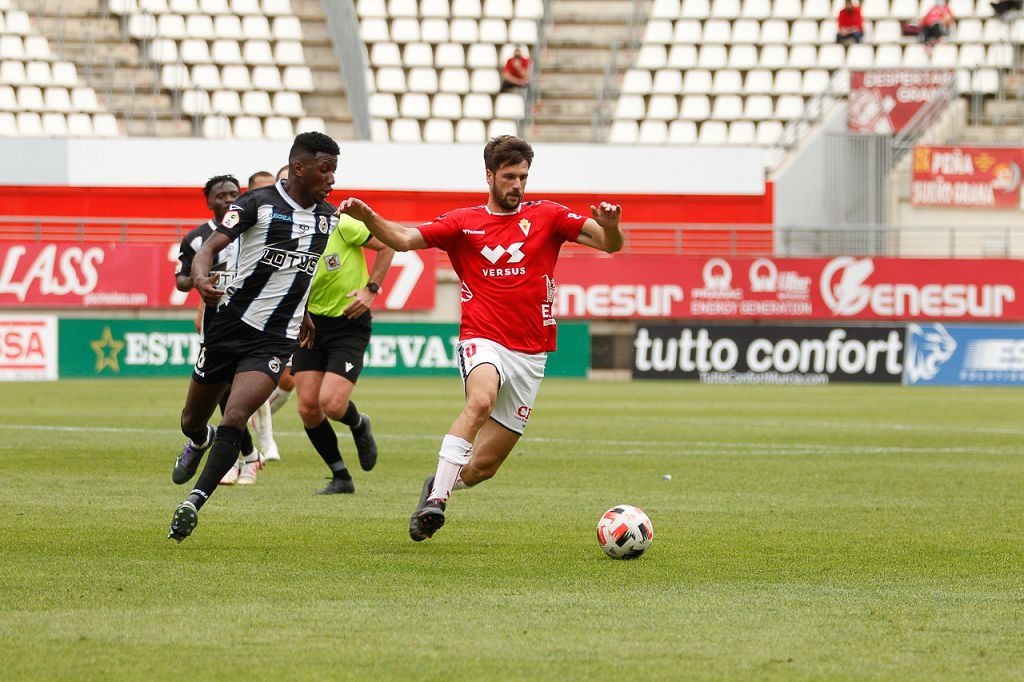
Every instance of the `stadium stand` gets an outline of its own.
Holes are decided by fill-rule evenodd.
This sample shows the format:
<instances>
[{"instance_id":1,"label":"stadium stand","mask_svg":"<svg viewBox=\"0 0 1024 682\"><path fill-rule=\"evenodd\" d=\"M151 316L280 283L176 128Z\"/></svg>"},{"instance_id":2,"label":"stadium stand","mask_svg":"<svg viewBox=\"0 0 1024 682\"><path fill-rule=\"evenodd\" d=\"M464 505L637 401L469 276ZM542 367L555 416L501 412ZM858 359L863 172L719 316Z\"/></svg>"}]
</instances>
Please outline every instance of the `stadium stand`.
<instances>
[{"instance_id":1,"label":"stadium stand","mask_svg":"<svg viewBox=\"0 0 1024 682\"><path fill-rule=\"evenodd\" d=\"M842 4L839 0L695 0L653 0L643 38L632 67L624 73L607 141L617 143L776 144L783 125L802 117L809 98L829 92L842 96L848 89L848 68L955 68L961 93L994 94L999 88L999 70L1013 66L1013 44L1024 38L1024 20L1008 21L993 18L991 6L985 1L953 0L951 7L960 22L952 38L929 54L916 39L901 37L900 22L920 19L931 0L866 0L862 8L866 23L866 42L845 47L835 43L835 16Z\"/></svg>"},{"instance_id":2,"label":"stadium stand","mask_svg":"<svg viewBox=\"0 0 1024 682\"><path fill-rule=\"evenodd\" d=\"M110 136L120 134L114 116L100 105L95 91L80 78L75 64L55 56L46 37L38 32L25 11L15 8L12 2L1 2L0 7L0 136Z\"/></svg>"},{"instance_id":3,"label":"stadium stand","mask_svg":"<svg viewBox=\"0 0 1024 682\"><path fill-rule=\"evenodd\" d=\"M501 92L500 69L517 44L528 51L538 40L538 22L544 6L537 0L383 0L357 0L356 8L360 21L360 34L367 49L373 139L378 141L415 142L481 142L489 135L516 132L527 111L522 93Z\"/></svg>"},{"instance_id":4,"label":"stadium stand","mask_svg":"<svg viewBox=\"0 0 1024 682\"><path fill-rule=\"evenodd\" d=\"M845 96L849 68L956 68L960 93L1021 101L1016 88L1024 21L1019 15L996 19L987 0L950 0L959 22L952 37L929 53L917 40L902 37L900 23L920 18L932 0L865 0L866 42L845 47L835 43L838 0L494 0L354 0L366 66L366 92L352 93L369 111L370 137L377 141L478 142L493 134L520 131L534 141L605 142L626 144L777 145L785 128ZM0 0L0 135L146 135L288 139L297 129L322 129L342 140L356 137L349 100L322 3L317 0L69 0L58 7L43 0ZM500 92L500 67L517 44L533 56L533 80L526 93Z\"/></svg>"}]
</instances>

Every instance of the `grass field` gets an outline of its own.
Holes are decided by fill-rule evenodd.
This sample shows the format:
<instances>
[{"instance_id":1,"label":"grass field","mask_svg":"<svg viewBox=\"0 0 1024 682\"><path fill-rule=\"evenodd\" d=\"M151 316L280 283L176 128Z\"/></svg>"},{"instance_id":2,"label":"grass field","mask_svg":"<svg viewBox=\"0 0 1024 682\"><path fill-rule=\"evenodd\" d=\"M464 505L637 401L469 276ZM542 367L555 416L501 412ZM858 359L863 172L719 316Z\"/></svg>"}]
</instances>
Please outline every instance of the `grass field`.
<instances>
[{"instance_id":1,"label":"grass field","mask_svg":"<svg viewBox=\"0 0 1024 682\"><path fill-rule=\"evenodd\" d=\"M283 460L261 473L257 487L220 489L203 510L195 534L180 545L165 538L172 511L188 490L170 483L170 467L183 439L176 429L185 380L7 384L0 397L0 679L17 679L693 679L1007 679L1024 677L1024 459L1024 393L1012 390L952 390L857 386L770 388L547 380L526 438L495 480L453 498L447 526L431 541L414 545L405 532L423 477L432 471L440 436L461 404L458 380L367 379L357 390L358 405L373 415L382 457L373 473L356 472L355 496L314 496L327 473L300 430L292 402L276 419ZM637 562L612 562L598 549L593 528L604 510L622 501L643 507L655 522L654 546ZM358 466L346 435L349 464Z\"/></svg>"}]
</instances>

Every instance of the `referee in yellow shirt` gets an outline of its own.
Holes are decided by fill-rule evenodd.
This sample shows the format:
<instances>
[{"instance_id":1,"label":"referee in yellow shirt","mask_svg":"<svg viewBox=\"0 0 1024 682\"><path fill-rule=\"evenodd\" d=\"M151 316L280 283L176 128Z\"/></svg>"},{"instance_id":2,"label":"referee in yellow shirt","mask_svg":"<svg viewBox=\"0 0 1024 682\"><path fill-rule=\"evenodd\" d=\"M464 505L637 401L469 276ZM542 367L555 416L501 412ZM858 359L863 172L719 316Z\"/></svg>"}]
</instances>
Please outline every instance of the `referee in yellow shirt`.
<instances>
[{"instance_id":1,"label":"referee in yellow shirt","mask_svg":"<svg viewBox=\"0 0 1024 682\"><path fill-rule=\"evenodd\" d=\"M370 339L372 324L370 310L393 259L394 251L372 236L363 223L343 214L338 226L329 239L312 280L307 309L315 325L314 345L310 348L295 350L292 361L298 397L298 411L308 437L332 473L332 480L319 494L353 493L356 489L339 450L337 437L328 419L335 419L348 426L352 432L361 468L369 472L377 461L377 447L372 434L369 416L360 413L350 397L363 365L364 353ZM364 249L377 251L372 273L368 273Z\"/></svg>"}]
</instances>

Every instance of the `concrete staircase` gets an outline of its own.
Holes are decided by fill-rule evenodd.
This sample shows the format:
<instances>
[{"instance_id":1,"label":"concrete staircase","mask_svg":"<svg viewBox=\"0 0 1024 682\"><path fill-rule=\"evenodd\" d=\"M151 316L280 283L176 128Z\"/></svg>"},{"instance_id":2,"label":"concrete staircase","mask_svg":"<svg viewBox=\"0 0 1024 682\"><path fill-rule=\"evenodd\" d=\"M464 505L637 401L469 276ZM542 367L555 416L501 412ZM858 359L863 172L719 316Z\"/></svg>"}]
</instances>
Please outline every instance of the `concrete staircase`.
<instances>
[{"instance_id":1,"label":"concrete staircase","mask_svg":"<svg viewBox=\"0 0 1024 682\"><path fill-rule=\"evenodd\" d=\"M146 53L147 43L134 40L126 31L126 21L108 11L104 0L63 0L59 4L46 0L20 0L19 6L29 13L37 30L48 38L52 52L59 58L76 64L80 77L95 90L101 105L117 116L123 133L138 136L186 137L202 135L202 121L180 113L180 94L160 88L160 65L150 61ZM328 134L338 139L353 139L354 134L344 86L327 30L320 0L291 0L293 11L302 23L304 52L313 76L315 91L303 94L302 101L308 115L324 118Z\"/></svg>"},{"instance_id":2,"label":"concrete staircase","mask_svg":"<svg viewBox=\"0 0 1024 682\"><path fill-rule=\"evenodd\" d=\"M540 95L534 106L525 135L532 141L589 143L605 141L608 127L604 122L614 106L622 76L631 63L632 55L628 48L631 39L639 40L644 29L649 2L642 0L552 0L544 52L539 57L542 71L537 85Z\"/></svg>"},{"instance_id":3,"label":"concrete staircase","mask_svg":"<svg viewBox=\"0 0 1024 682\"><path fill-rule=\"evenodd\" d=\"M973 117L961 136L961 141L965 143L986 144L1020 144L1024 137L1024 67L1006 72L1002 78L1001 91L983 101L980 116Z\"/></svg>"}]
</instances>

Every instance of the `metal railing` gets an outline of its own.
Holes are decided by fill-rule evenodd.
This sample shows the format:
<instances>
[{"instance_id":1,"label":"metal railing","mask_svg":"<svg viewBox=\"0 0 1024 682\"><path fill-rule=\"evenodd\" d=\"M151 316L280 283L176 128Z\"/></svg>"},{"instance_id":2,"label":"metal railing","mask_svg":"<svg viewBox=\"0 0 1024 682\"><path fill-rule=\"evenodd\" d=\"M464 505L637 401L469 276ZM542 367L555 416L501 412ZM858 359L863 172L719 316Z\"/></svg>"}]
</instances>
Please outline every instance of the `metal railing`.
<instances>
[{"instance_id":1,"label":"metal railing","mask_svg":"<svg viewBox=\"0 0 1024 682\"><path fill-rule=\"evenodd\" d=\"M552 0L543 0L543 16L538 28L538 40L531 55L529 80L525 94L525 114L523 119L518 122L518 133L520 137L527 138L529 129L534 123L536 118L537 106L543 95L541 83L542 65L542 56L548 48L548 35L554 18L552 8Z\"/></svg>"},{"instance_id":2,"label":"metal railing","mask_svg":"<svg viewBox=\"0 0 1024 682\"><path fill-rule=\"evenodd\" d=\"M821 227L775 227L767 225L699 224L627 224L622 227L625 237L624 253L634 255L718 256L745 257L769 256L820 257L837 255L946 258L1024 257L1024 225L990 226L945 226L915 227L848 225ZM91 218L14 216L0 218L0 243L54 241L176 244L190 230L203 221L203 217L168 219L136 218ZM594 256L594 250L569 243L563 253L564 257Z\"/></svg>"},{"instance_id":3,"label":"metal railing","mask_svg":"<svg viewBox=\"0 0 1024 682\"><path fill-rule=\"evenodd\" d=\"M613 39L609 48L611 57L604 69L601 89L597 94L597 103L591 122L591 141L597 143L606 142L605 132L610 124L613 116L612 107L620 94L618 79L619 71L619 56L624 46L629 56L626 65L631 65L641 40L637 29L645 27L648 16L646 0L634 0L625 40Z\"/></svg>"}]
</instances>

